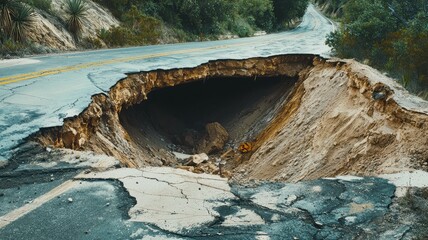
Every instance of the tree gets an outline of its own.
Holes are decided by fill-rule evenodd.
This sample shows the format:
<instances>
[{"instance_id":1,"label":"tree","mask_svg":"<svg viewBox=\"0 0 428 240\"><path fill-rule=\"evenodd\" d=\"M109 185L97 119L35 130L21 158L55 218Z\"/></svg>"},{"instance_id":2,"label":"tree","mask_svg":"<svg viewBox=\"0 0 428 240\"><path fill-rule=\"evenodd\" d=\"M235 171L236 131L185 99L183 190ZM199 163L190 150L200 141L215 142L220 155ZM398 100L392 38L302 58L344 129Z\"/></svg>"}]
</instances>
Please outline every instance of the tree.
<instances>
[{"instance_id":1,"label":"tree","mask_svg":"<svg viewBox=\"0 0 428 240\"><path fill-rule=\"evenodd\" d=\"M374 50L377 46L381 44L386 35L396 30L397 26L397 19L393 17L385 4L380 0L351 0L346 5L343 19L343 25L339 32L333 33L328 37L327 44L333 47L341 55L345 57L354 57L358 59L369 59L378 62L380 65L383 59L384 60L379 51Z\"/></svg>"},{"instance_id":2,"label":"tree","mask_svg":"<svg viewBox=\"0 0 428 240\"><path fill-rule=\"evenodd\" d=\"M274 16L275 14L276 22L277 26L281 26L296 18L299 18L303 16L305 12L309 2L308 0L273 0Z\"/></svg>"},{"instance_id":3,"label":"tree","mask_svg":"<svg viewBox=\"0 0 428 240\"><path fill-rule=\"evenodd\" d=\"M274 18L273 4L271 0L239 0L239 6L238 10L240 15L246 18L248 23L253 26L259 29L267 31L272 31L274 23Z\"/></svg>"},{"instance_id":4,"label":"tree","mask_svg":"<svg viewBox=\"0 0 428 240\"><path fill-rule=\"evenodd\" d=\"M428 9L428 0L398 1L400 0L349 0L344 7L344 16L342 19L343 24L340 31L330 34L327 39L327 44L332 47L340 57L346 57L355 58L359 60L369 60L368 62L375 67L388 71L393 76L401 80L404 86L413 91L418 92L422 89L428 90Z\"/></svg>"}]
</instances>

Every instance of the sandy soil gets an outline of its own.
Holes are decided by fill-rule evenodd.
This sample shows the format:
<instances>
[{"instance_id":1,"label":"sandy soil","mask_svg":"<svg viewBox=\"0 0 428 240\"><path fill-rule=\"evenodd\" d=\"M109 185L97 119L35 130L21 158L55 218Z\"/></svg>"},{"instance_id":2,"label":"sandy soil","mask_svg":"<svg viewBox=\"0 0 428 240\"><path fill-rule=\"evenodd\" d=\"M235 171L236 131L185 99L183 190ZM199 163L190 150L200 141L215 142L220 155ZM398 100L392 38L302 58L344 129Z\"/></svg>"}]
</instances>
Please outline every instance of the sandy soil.
<instances>
[{"instance_id":1,"label":"sandy soil","mask_svg":"<svg viewBox=\"0 0 428 240\"><path fill-rule=\"evenodd\" d=\"M304 79L300 90L295 94L302 96L294 101L290 101L284 108L284 112L298 103L298 109L292 114L287 116L287 121L273 124L269 138L264 139L260 147L251 157L249 161L239 167L243 173L236 178L246 180L254 178L259 179L297 181L305 179L314 179L322 177L352 174L357 175L374 175L386 173L392 173L410 169L427 169L428 155L427 118L427 102L410 95L405 90L392 80L382 75L378 71L367 66L351 60L316 61L315 67L308 73L300 76ZM384 97L380 99L374 99L378 96Z\"/></svg>"}]
</instances>

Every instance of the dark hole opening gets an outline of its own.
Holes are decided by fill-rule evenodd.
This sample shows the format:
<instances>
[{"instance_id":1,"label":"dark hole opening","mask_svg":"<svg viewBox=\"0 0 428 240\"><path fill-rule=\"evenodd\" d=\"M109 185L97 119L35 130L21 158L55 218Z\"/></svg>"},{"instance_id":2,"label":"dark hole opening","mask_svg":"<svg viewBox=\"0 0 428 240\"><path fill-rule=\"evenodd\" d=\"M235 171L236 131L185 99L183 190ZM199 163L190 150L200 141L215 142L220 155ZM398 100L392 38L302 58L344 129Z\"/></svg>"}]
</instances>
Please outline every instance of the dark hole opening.
<instances>
[{"instance_id":1,"label":"dark hole opening","mask_svg":"<svg viewBox=\"0 0 428 240\"><path fill-rule=\"evenodd\" d=\"M183 142L183 136L187 134L194 134L196 139L202 136L208 123L217 122L226 129L229 135L229 145L255 137L272 119L279 107L283 103L296 82L298 78L280 77L263 77L241 78L236 77L220 78L211 78L194 82L152 91L148 96L148 100L124 110L120 114L121 123L136 144L142 147L151 146L176 150L181 150L188 153L195 152L194 145Z\"/></svg>"}]
</instances>

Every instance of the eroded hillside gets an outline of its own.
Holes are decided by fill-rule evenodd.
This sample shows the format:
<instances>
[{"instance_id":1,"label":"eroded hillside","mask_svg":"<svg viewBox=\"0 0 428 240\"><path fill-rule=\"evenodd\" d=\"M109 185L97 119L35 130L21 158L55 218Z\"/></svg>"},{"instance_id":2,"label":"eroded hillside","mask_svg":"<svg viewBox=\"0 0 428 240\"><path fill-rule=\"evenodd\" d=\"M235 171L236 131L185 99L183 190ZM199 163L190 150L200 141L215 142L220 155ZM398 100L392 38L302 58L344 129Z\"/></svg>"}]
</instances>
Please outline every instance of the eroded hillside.
<instances>
[{"instance_id":1,"label":"eroded hillside","mask_svg":"<svg viewBox=\"0 0 428 240\"><path fill-rule=\"evenodd\" d=\"M77 41L67 27L67 20L69 16L66 12L66 0L53 0L51 6L51 10L47 12L36 8L32 20L32 24L27 33L28 39L32 42L50 49L63 51L68 50L75 50L79 48L81 44L89 39L98 39L98 34L100 30L105 29L107 30L114 26L118 26L120 23L109 11L93 1L85 1L85 8L86 10L81 18L82 26L82 31L81 38Z\"/></svg>"}]
</instances>

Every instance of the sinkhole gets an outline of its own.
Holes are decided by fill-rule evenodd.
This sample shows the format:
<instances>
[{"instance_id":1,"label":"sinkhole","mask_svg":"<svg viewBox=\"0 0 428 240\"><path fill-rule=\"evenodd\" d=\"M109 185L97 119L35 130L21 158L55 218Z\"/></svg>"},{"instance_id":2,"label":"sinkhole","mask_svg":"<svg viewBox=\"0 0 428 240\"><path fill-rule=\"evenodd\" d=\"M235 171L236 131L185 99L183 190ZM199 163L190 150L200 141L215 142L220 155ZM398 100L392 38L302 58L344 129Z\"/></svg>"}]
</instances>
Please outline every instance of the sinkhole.
<instances>
[{"instance_id":1,"label":"sinkhole","mask_svg":"<svg viewBox=\"0 0 428 240\"><path fill-rule=\"evenodd\" d=\"M285 119L295 108L298 100L287 106L291 99L297 100L302 93L300 86L313 65L316 55L281 55L264 58L253 58L241 60L221 60L211 61L192 68L186 68L128 73L127 77L117 82L108 92L94 95L88 107L77 116L64 120L63 126L43 129L31 137L44 146L90 151L115 157L125 167L162 166L183 166L178 154L192 155L197 154L207 154L211 161L226 158L229 152L232 160L241 159L244 155L248 159L258 146L264 142L283 124L279 119ZM241 151L241 146L245 146L245 151Z\"/></svg>"},{"instance_id":2,"label":"sinkhole","mask_svg":"<svg viewBox=\"0 0 428 240\"><path fill-rule=\"evenodd\" d=\"M219 154L227 148L232 148L242 142L253 141L256 137L268 124L274 117L297 81L298 77L277 76L273 77L229 77L209 78L179 85L155 90L149 93L147 99L139 104L122 110L119 115L121 124L136 145L142 148L149 146L159 149L164 149L191 154L195 154L203 152L207 154Z\"/></svg>"},{"instance_id":3,"label":"sinkhole","mask_svg":"<svg viewBox=\"0 0 428 240\"><path fill-rule=\"evenodd\" d=\"M219 174L237 181L256 179L295 181L335 176L341 174L373 174L411 166L426 166L426 137L421 130L426 129L426 114L405 109L395 100L397 88L391 88L394 82L370 68L353 61L323 59L316 55L294 54L236 60L218 60L187 68L163 69L129 73L105 92L93 95L88 106L78 115L65 119L62 126L45 128L30 136L13 157L12 161L33 160L34 152L40 153L39 160L44 161L56 155L60 158L76 162L87 162L96 169L118 159L121 167L142 168L149 166L167 166L199 173ZM90 151L82 156L94 153L98 158L93 161L76 157L82 151ZM420 146L418 151L413 150L414 146Z\"/></svg>"}]
</instances>

